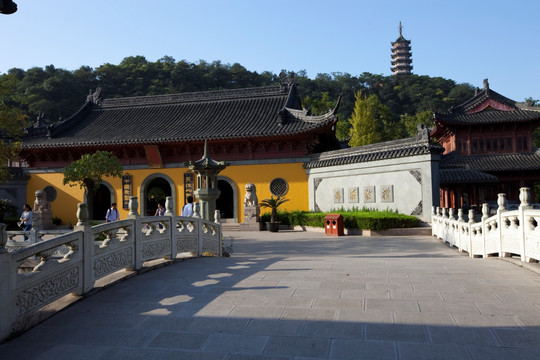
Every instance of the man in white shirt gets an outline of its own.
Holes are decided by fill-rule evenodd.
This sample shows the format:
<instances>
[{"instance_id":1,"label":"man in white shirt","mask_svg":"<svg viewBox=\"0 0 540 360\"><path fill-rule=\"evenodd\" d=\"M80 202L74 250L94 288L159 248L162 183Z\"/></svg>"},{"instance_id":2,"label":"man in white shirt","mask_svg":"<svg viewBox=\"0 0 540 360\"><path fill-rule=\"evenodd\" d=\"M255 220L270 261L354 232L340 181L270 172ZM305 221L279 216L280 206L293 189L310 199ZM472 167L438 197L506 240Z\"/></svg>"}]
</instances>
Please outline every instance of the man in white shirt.
<instances>
[{"instance_id":1,"label":"man in white shirt","mask_svg":"<svg viewBox=\"0 0 540 360\"><path fill-rule=\"evenodd\" d=\"M111 206L111 208L107 210L106 217L106 222L111 222L119 220L119 214L116 203L112 203Z\"/></svg>"},{"instance_id":2,"label":"man in white shirt","mask_svg":"<svg viewBox=\"0 0 540 360\"><path fill-rule=\"evenodd\" d=\"M194 212L193 207L193 200L194 202L193 196L188 196L187 198L187 202L188 202L183 208L181 214L181 216L193 216Z\"/></svg>"}]
</instances>

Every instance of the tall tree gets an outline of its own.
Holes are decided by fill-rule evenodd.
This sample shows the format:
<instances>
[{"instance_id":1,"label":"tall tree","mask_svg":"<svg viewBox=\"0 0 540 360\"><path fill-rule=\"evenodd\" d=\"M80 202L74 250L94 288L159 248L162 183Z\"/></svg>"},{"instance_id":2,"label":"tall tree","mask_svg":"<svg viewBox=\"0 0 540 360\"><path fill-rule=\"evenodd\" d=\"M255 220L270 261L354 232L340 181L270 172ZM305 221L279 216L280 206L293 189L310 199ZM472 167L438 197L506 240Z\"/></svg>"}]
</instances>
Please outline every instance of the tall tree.
<instances>
[{"instance_id":1,"label":"tall tree","mask_svg":"<svg viewBox=\"0 0 540 360\"><path fill-rule=\"evenodd\" d=\"M348 143L352 147L381 142L385 139L384 130L384 124L389 122L392 116L391 112L385 105L381 103L377 95L373 94L368 96L364 95L359 91L356 95L355 107L352 115L349 121L351 124L351 138Z\"/></svg>"},{"instance_id":2,"label":"tall tree","mask_svg":"<svg viewBox=\"0 0 540 360\"><path fill-rule=\"evenodd\" d=\"M100 185L103 178L108 177L121 177L123 173L123 169L117 157L110 152L104 151L97 151L93 154L85 154L78 160L73 162L63 169L64 178L63 184L73 186L79 185L80 188L84 188L86 192L88 211L91 218L93 211L93 198Z\"/></svg>"}]
</instances>

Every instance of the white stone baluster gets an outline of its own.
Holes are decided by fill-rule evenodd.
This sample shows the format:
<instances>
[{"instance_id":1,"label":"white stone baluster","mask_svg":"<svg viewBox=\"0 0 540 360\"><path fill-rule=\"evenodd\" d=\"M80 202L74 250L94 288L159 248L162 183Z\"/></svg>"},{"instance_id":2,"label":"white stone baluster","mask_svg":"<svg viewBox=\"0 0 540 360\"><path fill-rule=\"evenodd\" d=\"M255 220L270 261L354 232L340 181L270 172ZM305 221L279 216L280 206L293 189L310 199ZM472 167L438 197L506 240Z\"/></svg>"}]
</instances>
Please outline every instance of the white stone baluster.
<instances>
[{"instance_id":1,"label":"white stone baluster","mask_svg":"<svg viewBox=\"0 0 540 360\"><path fill-rule=\"evenodd\" d=\"M497 205L498 203L498 211L501 211L506 210L507 203L506 194L504 193L499 193L498 196Z\"/></svg>"},{"instance_id":2,"label":"white stone baluster","mask_svg":"<svg viewBox=\"0 0 540 360\"><path fill-rule=\"evenodd\" d=\"M530 204L531 195L530 194L530 188L526 187L522 187L521 189L520 187L520 193L519 197L521 204L520 206L529 206Z\"/></svg>"},{"instance_id":3,"label":"white stone baluster","mask_svg":"<svg viewBox=\"0 0 540 360\"><path fill-rule=\"evenodd\" d=\"M470 209L468 213L468 222L469 242L469 256L471 257L475 256L473 254L473 245L472 241L473 235L472 227L475 222L474 218L475 216L475 214L473 209Z\"/></svg>"},{"instance_id":4,"label":"white stone baluster","mask_svg":"<svg viewBox=\"0 0 540 360\"><path fill-rule=\"evenodd\" d=\"M173 201L173 200L171 196L167 196L166 198L165 205L165 213L163 213L167 216L174 216Z\"/></svg>"},{"instance_id":5,"label":"white stone baluster","mask_svg":"<svg viewBox=\"0 0 540 360\"><path fill-rule=\"evenodd\" d=\"M128 215L135 216L139 215L138 212L138 197L136 196L130 196L129 205L128 204L129 210L129 211Z\"/></svg>"}]
</instances>

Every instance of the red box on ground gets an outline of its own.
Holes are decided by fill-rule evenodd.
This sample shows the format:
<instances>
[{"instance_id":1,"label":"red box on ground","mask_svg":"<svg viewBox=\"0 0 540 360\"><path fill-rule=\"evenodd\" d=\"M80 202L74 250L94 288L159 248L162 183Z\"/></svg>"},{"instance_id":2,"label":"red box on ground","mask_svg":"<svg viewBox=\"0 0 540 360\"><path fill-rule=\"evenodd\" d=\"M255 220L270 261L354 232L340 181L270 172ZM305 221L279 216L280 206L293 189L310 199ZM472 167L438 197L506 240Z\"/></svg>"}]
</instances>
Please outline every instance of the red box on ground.
<instances>
[{"instance_id":1,"label":"red box on ground","mask_svg":"<svg viewBox=\"0 0 540 360\"><path fill-rule=\"evenodd\" d=\"M327 214L324 218L325 234L328 236L344 236L344 227L343 216L339 214Z\"/></svg>"}]
</instances>

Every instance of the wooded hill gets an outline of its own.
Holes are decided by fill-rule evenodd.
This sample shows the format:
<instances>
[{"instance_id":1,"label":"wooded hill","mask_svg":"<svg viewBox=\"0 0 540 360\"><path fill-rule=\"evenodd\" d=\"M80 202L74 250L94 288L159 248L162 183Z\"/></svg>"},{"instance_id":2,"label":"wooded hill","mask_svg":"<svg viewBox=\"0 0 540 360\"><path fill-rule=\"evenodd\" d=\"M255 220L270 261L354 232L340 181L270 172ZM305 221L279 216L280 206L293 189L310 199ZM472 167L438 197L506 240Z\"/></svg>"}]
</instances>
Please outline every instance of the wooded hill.
<instances>
[{"instance_id":1,"label":"wooded hill","mask_svg":"<svg viewBox=\"0 0 540 360\"><path fill-rule=\"evenodd\" d=\"M78 70L65 70L50 65L43 68L37 67L26 70L15 68L0 76L0 81L11 89L11 95L3 101L9 106L21 109L32 123L38 115L44 113L49 122L56 122L72 115L82 106L90 90L100 86L104 98L124 97L251 87L279 85L279 75L271 72L260 73L249 71L240 64L224 64L219 61L190 63L184 60L177 61L168 55L152 63L142 56L125 57L119 65L106 63L95 69L83 65ZM453 80L436 77L413 75L387 76L365 73L355 76L345 73L318 74L314 79L308 78L305 71L296 72L284 70L289 76L295 76L304 108L310 108L315 115L334 107L340 96L341 101L338 111L339 120L338 135L341 139L348 138L350 125L348 120L353 113L357 93L361 91L363 96L377 95L382 105L388 108L390 119L384 125L393 131L386 131L382 140L389 140L413 135L416 131L415 122L430 122L432 111L443 112L473 96L474 87L468 83L458 84Z\"/></svg>"}]
</instances>

